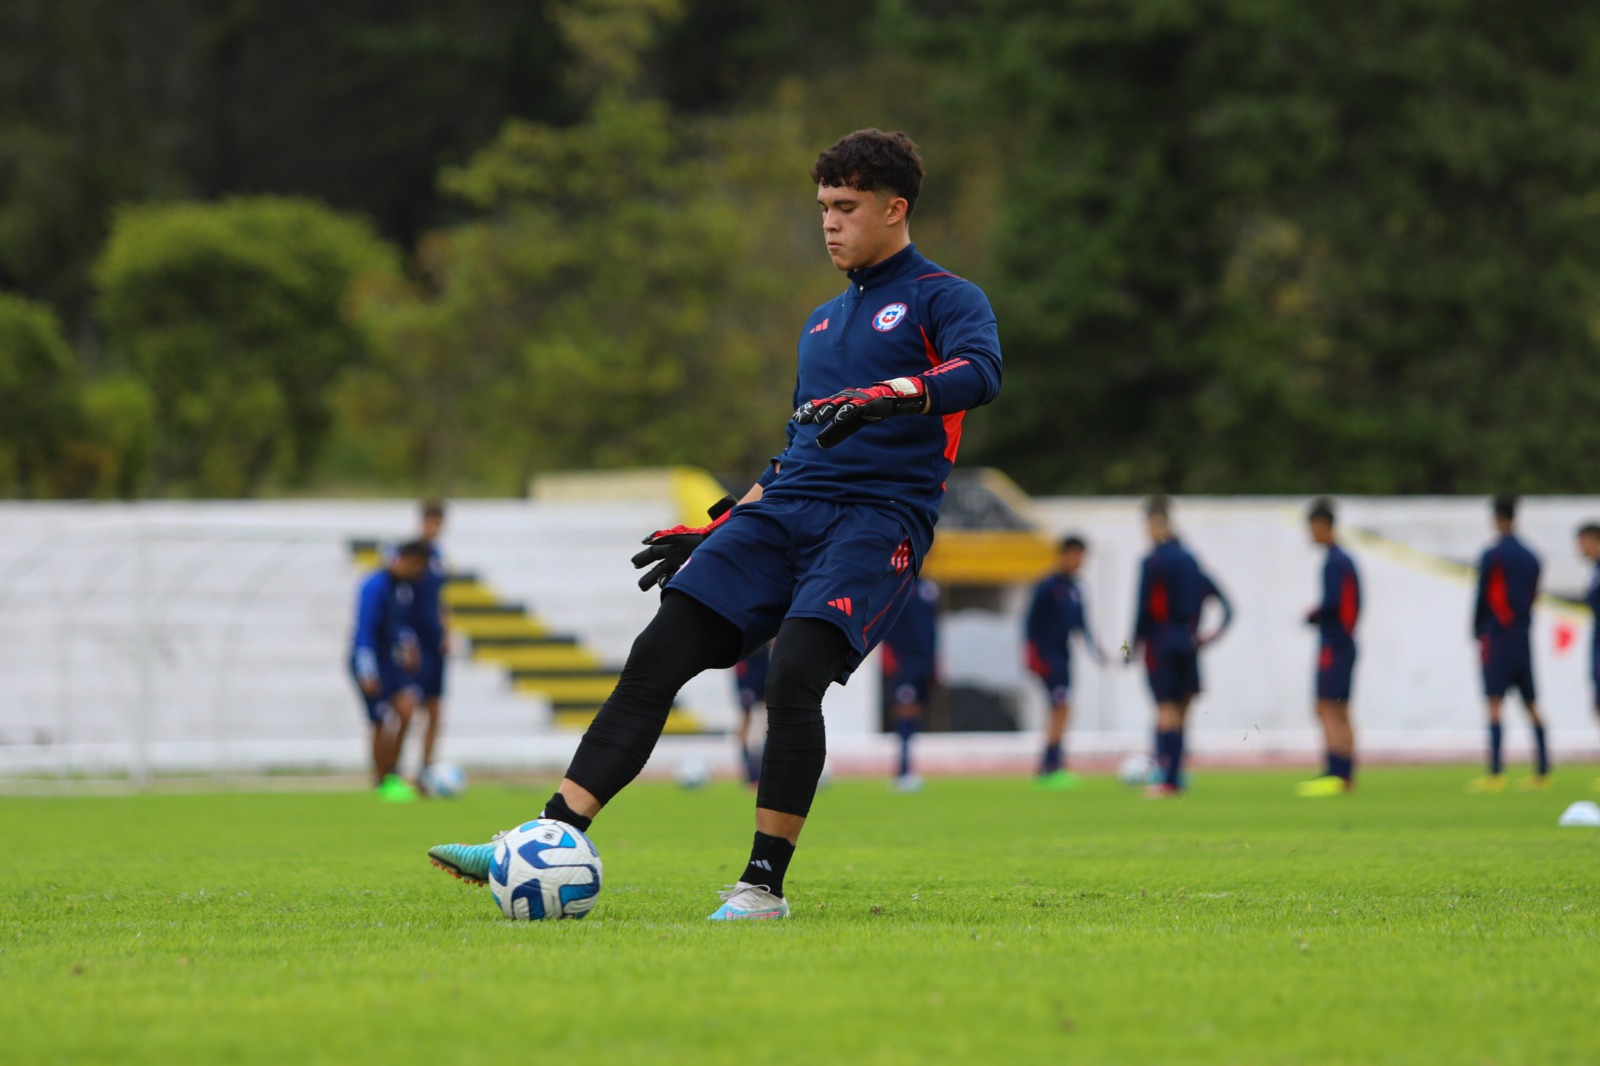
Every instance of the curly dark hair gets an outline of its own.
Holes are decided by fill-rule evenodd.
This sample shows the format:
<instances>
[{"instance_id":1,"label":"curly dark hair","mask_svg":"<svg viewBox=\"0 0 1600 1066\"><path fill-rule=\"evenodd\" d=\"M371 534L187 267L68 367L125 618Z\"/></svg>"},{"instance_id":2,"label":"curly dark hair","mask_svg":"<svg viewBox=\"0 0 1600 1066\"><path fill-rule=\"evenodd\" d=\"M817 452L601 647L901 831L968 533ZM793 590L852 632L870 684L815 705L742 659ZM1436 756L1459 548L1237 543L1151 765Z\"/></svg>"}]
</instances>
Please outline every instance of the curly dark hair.
<instances>
[{"instance_id":1,"label":"curly dark hair","mask_svg":"<svg viewBox=\"0 0 1600 1066\"><path fill-rule=\"evenodd\" d=\"M810 170L812 182L824 186L845 187L868 192L884 189L907 200L907 217L914 211L924 174L924 167L916 145L905 132L885 132L875 127L851 133L820 154Z\"/></svg>"}]
</instances>

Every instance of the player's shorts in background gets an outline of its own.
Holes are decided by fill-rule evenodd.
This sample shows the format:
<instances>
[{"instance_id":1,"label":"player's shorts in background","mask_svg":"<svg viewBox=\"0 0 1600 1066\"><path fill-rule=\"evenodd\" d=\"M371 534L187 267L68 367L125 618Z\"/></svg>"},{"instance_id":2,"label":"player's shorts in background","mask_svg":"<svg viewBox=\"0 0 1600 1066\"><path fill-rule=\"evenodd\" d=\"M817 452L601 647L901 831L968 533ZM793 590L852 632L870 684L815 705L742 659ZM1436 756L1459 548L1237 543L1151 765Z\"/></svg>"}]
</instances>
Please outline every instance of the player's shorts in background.
<instances>
[{"instance_id":1,"label":"player's shorts in background","mask_svg":"<svg viewBox=\"0 0 1600 1066\"><path fill-rule=\"evenodd\" d=\"M1070 662L1066 660L1039 660L1030 664L1032 671L1043 685L1052 706L1062 706L1070 703L1072 682Z\"/></svg>"},{"instance_id":2,"label":"player's shorts in background","mask_svg":"<svg viewBox=\"0 0 1600 1066\"><path fill-rule=\"evenodd\" d=\"M915 588L916 567L906 531L897 518L864 504L841 504L815 499L764 499L739 506L724 524L699 546L666 588L688 594L735 624L744 634L744 655L773 638L784 618L817 618L838 626L848 637L851 653L838 679L843 683L890 628Z\"/></svg>"},{"instance_id":3,"label":"player's shorts in background","mask_svg":"<svg viewBox=\"0 0 1600 1066\"><path fill-rule=\"evenodd\" d=\"M445 685L446 657L442 652L422 652L420 668L416 680L424 698L436 698L443 696Z\"/></svg>"},{"instance_id":4,"label":"player's shorts in background","mask_svg":"<svg viewBox=\"0 0 1600 1066\"><path fill-rule=\"evenodd\" d=\"M899 674L885 679L885 692L891 704L897 706L910 704L926 708L931 690L932 678L925 675Z\"/></svg>"},{"instance_id":5,"label":"player's shorts in background","mask_svg":"<svg viewBox=\"0 0 1600 1066\"><path fill-rule=\"evenodd\" d=\"M1315 684L1316 698L1320 700L1337 701L1348 701L1351 697L1356 650L1353 644L1345 648L1330 644L1320 644L1318 655Z\"/></svg>"},{"instance_id":6,"label":"player's shorts in background","mask_svg":"<svg viewBox=\"0 0 1600 1066\"><path fill-rule=\"evenodd\" d=\"M1198 651L1192 647L1174 646L1175 642L1162 646L1158 640L1155 645L1146 645L1146 663L1148 682L1156 703L1180 702L1199 693L1201 689Z\"/></svg>"},{"instance_id":7,"label":"player's shorts in background","mask_svg":"<svg viewBox=\"0 0 1600 1066\"><path fill-rule=\"evenodd\" d=\"M396 667L379 665L380 693L376 696L370 696L361 687L353 660L348 668L365 710L367 719L372 726L382 725L393 713L393 701L400 691L412 689L415 695L418 686L416 677Z\"/></svg>"},{"instance_id":8,"label":"player's shorts in background","mask_svg":"<svg viewBox=\"0 0 1600 1066\"><path fill-rule=\"evenodd\" d=\"M1480 639L1484 688L1485 696L1492 698L1504 698L1513 687L1517 690L1526 704L1537 700L1532 667L1532 658L1529 634L1525 632L1509 633L1498 636L1486 636Z\"/></svg>"}]
</instances>

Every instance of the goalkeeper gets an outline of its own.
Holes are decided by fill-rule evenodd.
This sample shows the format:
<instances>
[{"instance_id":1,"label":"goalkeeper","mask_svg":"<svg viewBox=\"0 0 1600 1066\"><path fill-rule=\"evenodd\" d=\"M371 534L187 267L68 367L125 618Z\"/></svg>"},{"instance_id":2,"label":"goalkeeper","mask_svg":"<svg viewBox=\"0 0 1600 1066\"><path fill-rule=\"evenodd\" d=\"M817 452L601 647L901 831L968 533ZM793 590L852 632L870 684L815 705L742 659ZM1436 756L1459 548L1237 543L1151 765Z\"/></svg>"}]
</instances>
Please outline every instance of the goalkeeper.
<instances>
[{"instance_id":1,"label":"goalkeeper","mask_svg":"<svg viewBox=\"0 0 1600 1066\"><path fill-rule=\"evenodd\" d=\"M544 815L587 831L592 820L640 771L654 749L678 689L704 669L727 667L774 639L765 693L769 732L756 800L754 841L747 866L711 919L774 919L789 914L784 878L814 797L826 753L822 701L829 684L845 682L894 621L915 589L918 571L932 541L945 483L959 447L964 412L996 398L1002 373L996 318L982 290L925 259L910 242L908 226L922 183L924 166L908 136L871 129L851 133L820 155L812 169L828 257L850 279L844 292L815 310L799 333L796 405L785 448L738 504L716 508L710 525L657 531L633 563L647 570L640 587L663 587L659 612L635 641L616 688L591 723ZM493 846L452 844L430 850L433 863L470 882L485 881Z\"/></svg>"}]
</instances>

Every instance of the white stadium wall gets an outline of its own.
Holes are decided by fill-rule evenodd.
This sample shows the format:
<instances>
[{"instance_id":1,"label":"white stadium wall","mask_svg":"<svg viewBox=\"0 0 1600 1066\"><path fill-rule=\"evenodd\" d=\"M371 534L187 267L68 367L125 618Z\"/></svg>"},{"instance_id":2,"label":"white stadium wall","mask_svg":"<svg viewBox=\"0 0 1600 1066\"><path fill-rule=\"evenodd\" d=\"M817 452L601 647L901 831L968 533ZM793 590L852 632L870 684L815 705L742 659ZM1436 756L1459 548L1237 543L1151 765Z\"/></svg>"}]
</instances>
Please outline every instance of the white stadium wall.
<instances>
[{"instance_id":1,"label":"white stadium wall","mask_svg":"<svg viewBox=\"0 0 1600 1066\"><path fill-rule=\"evenodd\" d=\"M350 537L399 538L414 527L411 502L0 504L0 668L9 696L0 707L0 774L256 772L278 768L356 770L364 764L362 718L344 667L357 571L347 550ZM1357 722L1367 751L1405 757L1469 756L1481 749L1482 713L1468 623L1472 575L1463 567L1489 539L1483 500L1343 500L1341 523L1362 575L1365 598L1355 696ZM1203 658L1206 691L1193 712L1192 744L1202 756L1239 762L1308 753L1317 746L1309 712L1313 633L1299 622L1316 595L1319 555L1305 541L1301 499L1184 499L1175 510L1176 527L1233 599L1239 616L1231 634ZM675 521L668 503L465 501L452 505L445 543L447 558L618 662L653 609L627 564L642 531ZM472 766L557 770L576 739L553 729L543 700L513 692L503 671L457 654L451 667L445 756ZM1136 563L1144 548L1136 501L1109 499L1037 500L1036 519L1052 534L1081 531L1092 543L1086 577L1092 624L1114 658L1129 629ZM1536 613L1535 648L1541 698L1559 757L1591 756L1598 745L1587 679L1589 624L1585 611L1546 599ZM1025 591L1009 592L1006 613L967 612L945 619L940 658L945 681L1000 690L1020 705L1027 727L1040 721L1043 698L1021 669L1020 617ZM1133 668L1096 669L1080 653L1072 747L1091 756L1140 749L1146 742L1152 712L1141 673ZM876 734L876 669L872 664L828 699L829 745L840 768L877 770L886 764L893 740ZM1546 562L1546 590L1580 595L1588 577L1571 548L1574 526L1600 512L1600 499L1536 499L1525 503L1525 535ZM1036 741L1027 733L929 736L922 742L927 768L1017 768L1029 760ZM693 682L682 698L712 729L728 727L735 713L728 676L716 673ZM733 764L725 738L667 738L661 759L692 751ZM1512 751L1525 749L1526 732L1512 712Z\"/></svg>"}]
</instances>

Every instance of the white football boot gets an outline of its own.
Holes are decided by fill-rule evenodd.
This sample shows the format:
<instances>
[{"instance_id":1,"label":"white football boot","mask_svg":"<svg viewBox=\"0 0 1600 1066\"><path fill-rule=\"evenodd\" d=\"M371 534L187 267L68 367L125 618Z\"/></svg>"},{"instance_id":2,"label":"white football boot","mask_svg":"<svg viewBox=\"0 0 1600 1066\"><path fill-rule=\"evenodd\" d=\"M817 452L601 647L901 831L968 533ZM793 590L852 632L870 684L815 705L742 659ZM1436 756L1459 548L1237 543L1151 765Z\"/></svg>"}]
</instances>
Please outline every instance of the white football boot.
<instances>
[{"instance_id":1,"label":"white football boot","mask_svg":"<svg viewBox=\"0 0 1600 1066\"><path fill-rule=\"evenodd\" d=\"M773 895L765 885L755 885L742 881L718 894L724 903L707 919L717 921L762 920L786 918L790 913L790 907L785 898Z\"/></svg>"}]
</instances>

